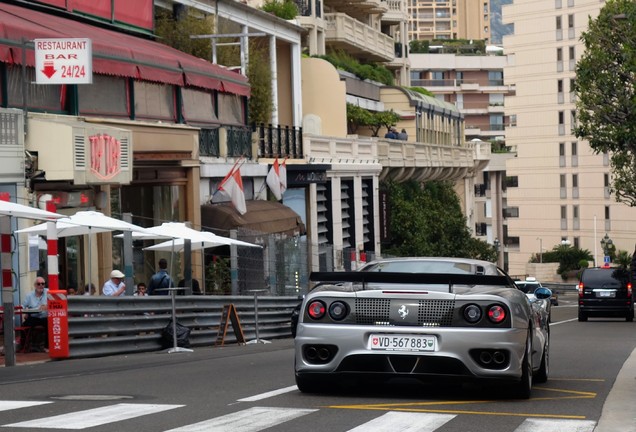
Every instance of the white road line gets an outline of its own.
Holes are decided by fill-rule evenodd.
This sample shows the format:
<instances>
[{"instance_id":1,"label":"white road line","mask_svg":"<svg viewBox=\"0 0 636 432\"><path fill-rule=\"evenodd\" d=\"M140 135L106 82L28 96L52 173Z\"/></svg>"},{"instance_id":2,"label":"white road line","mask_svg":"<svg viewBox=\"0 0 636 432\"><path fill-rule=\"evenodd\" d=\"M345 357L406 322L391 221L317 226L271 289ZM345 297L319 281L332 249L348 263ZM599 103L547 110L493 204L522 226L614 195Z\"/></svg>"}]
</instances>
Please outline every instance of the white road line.
<instances>
[{"instance_id":1,"label":"white road line","mask_svg":"<svg viewBox=\"0 0 636 432\"><path fill-rule=\"evenodd\" d=\"M349 432L370 432L377 431L382 432L386 431L397 432L432 432L454 418L456 415L420 413L393 412L389 412L375 419L350 430Z\"/></svg>"},{"instance_id":2,"label":"white road line","mask_svg":"<svg viewBox=\"0 0 636 432\"><path fill-rule=\"evenodd\" d=\"M101 425L129 419L145 415L156 413L181 407L185 405L134 404L128 404L122 403L109 406L87 410L79 411L50 417L4 425L2 427L38 428L57 429L84 429Z\"/></svg>"},{"instance_id":3,"label":"white road line","mask_svg":"<svg viewBox=\"0 0 636 432\"><path fill-rule=\"evenodd\" d=\"M544 432L592 432L597 422L589 420L542 419L527 419L513 432L535 432L539 431Z\"/></svg>"},{"instance_id":4,"label":"white road line","mask_svg":"<svg viewBox=\"0 0 636 432\"><path fill-rule=\"evenodd\" d=\"M22 408L41 405L46 404L53 403L51 402L43 401L39 402L33 401L0 401L0 411L5 411Z\"/></svg>"},{"instance_id":5,"label":"white road line","mask_svg":"<svg viewBox=\"0 0 636 432\"><path fill-rule=\"evenodd\" d=\"M251 402L260 400L268 398L293 391L298 389L296 385L288 387L252 396L240 399L237 401L244 402Z\"/></svg>"},{"instance_id":6,"label":"white road line","mask_svg":"<svg viewBox=\"0 0 636 432\"><path fill-rule=\"evenodd\" d=\"M253 407L248 409L219 417L170 430L165 432L225 432L229 431L236 432L257 432L311 413L317 411L316 409L306 409Z\"/></svg>"},{"instance_id":7,"label":"white road line","mask_svg":"<svg viewBox=\"0 0 636 432\"><path fill-rule=\"evenodd\" d=\"M578 319L579 318L574 318L572 319L555 322L550 323L550 326L553 326L570 322L577 321Z\"/></svg>"}]
</instances>

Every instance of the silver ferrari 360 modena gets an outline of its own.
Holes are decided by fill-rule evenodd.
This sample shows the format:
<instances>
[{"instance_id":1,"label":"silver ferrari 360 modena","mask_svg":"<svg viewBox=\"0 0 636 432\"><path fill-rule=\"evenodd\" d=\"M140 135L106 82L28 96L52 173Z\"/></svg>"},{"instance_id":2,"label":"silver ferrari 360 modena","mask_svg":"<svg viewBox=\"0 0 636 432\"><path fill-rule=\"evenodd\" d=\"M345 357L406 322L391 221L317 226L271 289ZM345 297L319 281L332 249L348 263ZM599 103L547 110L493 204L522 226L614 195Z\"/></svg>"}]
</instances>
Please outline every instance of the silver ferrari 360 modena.
<instances>
[{"instance_id":1,"label":"silver ferrari 360 modena","mask_svg":"<svg viewBox=\"0 0 636 432\"><path fill-rule=\"evenodd\" d=\"M426 380L436 379L483 380L502 382L509 385L513 397L529 399L533 382L546 382L549 370L549 330L548 309L551 292L546 288L536 290L532 299L517 288L513 280L493 263L463 258L394 258L370 262L358 271L350 272L312 273L311 278L316 285L304 299L299 313L295 339L295 377L298 388L304 392L316 392L329 389L329 384L341 378L377 378L410 377Z\"/></svg>"}]
</instances>

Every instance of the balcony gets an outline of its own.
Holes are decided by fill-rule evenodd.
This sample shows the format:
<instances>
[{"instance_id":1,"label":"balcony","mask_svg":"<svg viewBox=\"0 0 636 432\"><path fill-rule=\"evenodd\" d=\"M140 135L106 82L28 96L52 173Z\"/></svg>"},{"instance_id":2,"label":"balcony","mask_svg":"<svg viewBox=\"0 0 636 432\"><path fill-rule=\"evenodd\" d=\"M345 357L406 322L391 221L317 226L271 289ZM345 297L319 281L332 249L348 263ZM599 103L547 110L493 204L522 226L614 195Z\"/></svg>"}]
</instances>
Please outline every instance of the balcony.
<instances>
[{"instance_id":1,"label":"balcony","mask_svg":"<svg viewBox=\"0 0 636 432\"><path fill-rule=\"evenodd\" d=\"M355 57L362 58L368 61L386 62L391 61L394 57L394 39L351 17L343 13L330 13L325 15L326 45L332 49L342 49Z\"/></svg>"},{"instance_id":2,"label":"balcony","mask_svg":"<svg viewBox=\"0 0 636 432\"><path fill-rule=\"evenodd\" d=\"M331 4L331 11L335 10L340 13L343 13L352 17L356 17L364 20L369 14L379 14L381 15L388 12L388 6L385 1L379 0L357 0L353 1L341 2L337 4ZM328 5L329 1L324 4Z\"/></svg>"},{"instance_id":3,"label":"balcony","mask_svg":"<svg viewBox=\"0 0 636 432\"><path fill-rule=\"evenodd\" d=\"M420 181L443 180L458 180L472 175L471 173L486 166L490 157L490 143L468 143L464 146L441 145L418 142L408 142L393 140L379 139L377 143L377 153L379 161L382 166L381 180L389 178L398 182L410 180Z\"/></svg>"},{"instance_id":4,"label":"balcony","mask_svg":"<svg viewBox=\"0 0 636 432\"><path fill-rule=\"evenodd\" d=\"M383 14L382 18L382 22L390 25L394 24L398 24L402 22L408 22L408 13L406 9L406 5L405 0L382 0L388 7L388 11Z\"/></svg>"}]
</instances>

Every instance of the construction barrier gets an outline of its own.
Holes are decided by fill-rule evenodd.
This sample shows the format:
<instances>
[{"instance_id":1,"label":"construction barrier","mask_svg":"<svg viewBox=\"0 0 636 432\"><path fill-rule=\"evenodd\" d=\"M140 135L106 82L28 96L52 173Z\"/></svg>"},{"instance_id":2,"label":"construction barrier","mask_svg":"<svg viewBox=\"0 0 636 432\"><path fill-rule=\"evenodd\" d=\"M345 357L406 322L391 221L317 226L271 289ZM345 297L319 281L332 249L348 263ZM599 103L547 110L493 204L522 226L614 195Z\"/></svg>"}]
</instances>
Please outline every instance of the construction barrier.
<instances>
[{"instance_id":1,"label":"construction barrier","mask_svg":"<svg viewBox=\"0 0 636 432\"><path fill-rule=\"evenodd\" d=\"M49 353L51 358L69 358L68 317L67 297L65 290L47 290L48 325Z\"/></svg>"},{"instance_id":2,"label":"construction barrier","mask_svg":"<svg viewBox=\"0 0 636 432\"><path fill-rule=\"evenodd\" d=\"M84 296L67 296L68 312L68 358L95 357L129 353L157 351L162 349L161 334L164 327L171 322L172 312L171 300L169 296L132 297ZM291 314L300 301L297 297L258 296L258 319L257 321L253 296L176 296L176 319L180 324L188 327L191 331L189 339L191 347L213 347L218 340L219 330L223 324L223 310L226 305L232 304L234 310L239 318L244 340L256 339L256 322L258 321L258 334L261 339L291 338ZM225 345L238 343L235 332L227 332L224 339Z\"/></svg>"}]
</instances>

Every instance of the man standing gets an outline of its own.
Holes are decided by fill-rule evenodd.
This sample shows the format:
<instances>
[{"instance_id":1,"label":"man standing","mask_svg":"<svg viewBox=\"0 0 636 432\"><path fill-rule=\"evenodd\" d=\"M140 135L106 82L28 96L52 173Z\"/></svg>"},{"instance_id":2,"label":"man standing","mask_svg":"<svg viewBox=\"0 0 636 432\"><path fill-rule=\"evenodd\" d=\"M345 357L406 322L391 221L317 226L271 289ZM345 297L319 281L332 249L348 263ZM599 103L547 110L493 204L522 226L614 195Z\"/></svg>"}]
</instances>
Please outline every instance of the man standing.
<instances>
[{"instance_id":1,"label":"man standing","mask_svg":"<svg viewBox=\"0 0 636 432\"><path fill-rule=\"evenodd\" d=\"M117 270L113 270L110 275L110 279L105 283L102 289L103 295L110 296L120 296L124 295L126 287L122 280L125 276L121 271Z\"/></svg>"},{"instance_id":2,"label":"man standing","mask_svg":"<svg viewBox=\"0 0 636 432\"><path fill-rule=\"evenodd\" d=\"M158 261L159 269L151 278L148 285L148 295L168 295L169 291L163 289L166 288L173 287L174 284L171 278L168 274L167 269L167 263L166 259L162 258Z\"/></svg>"},{"instance_id":3,"label":"man standing","mask_svg":"<svg viewBox=\"0 0 636 432\"><path fill-rule=\"evenodd\" d=\"M48 323L47 300L47 296L48 288L45 288L45 281L43 277L37 277L34 284L34 290L27 295L21 305L23 309L32 311L33 310L39 310L42 312L29 313L27 318L23 321L23 326L34 328L40 326L44 328L43 335L36 335L44 338L44 341L34 341L33 345L35 349L39 349L43 345L45 349L48 344Z\"/></svg>"}]
</instances>

